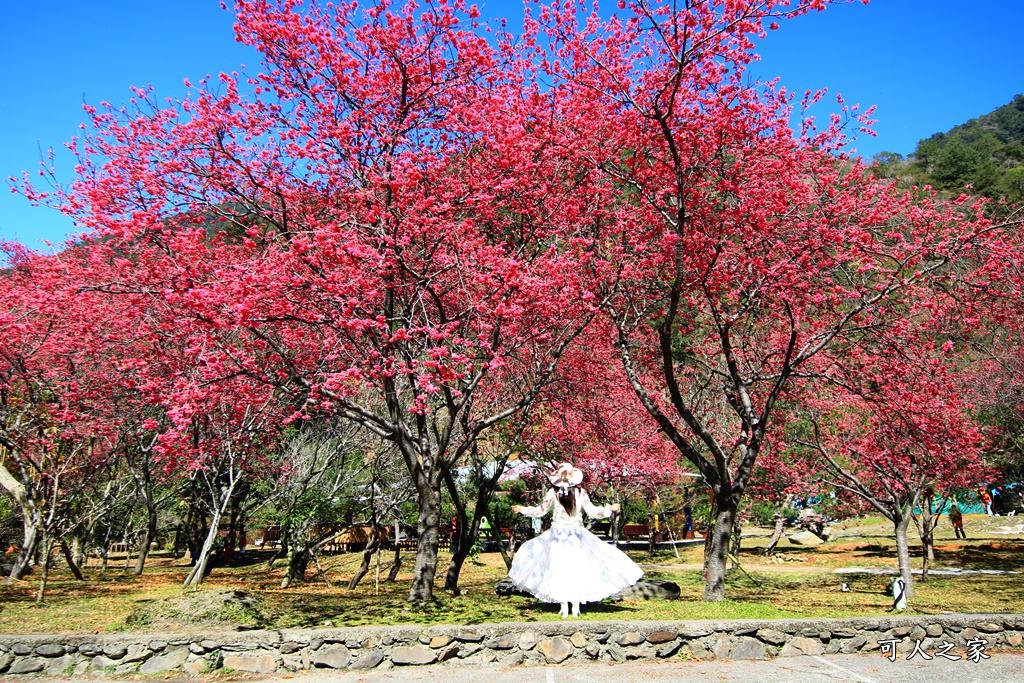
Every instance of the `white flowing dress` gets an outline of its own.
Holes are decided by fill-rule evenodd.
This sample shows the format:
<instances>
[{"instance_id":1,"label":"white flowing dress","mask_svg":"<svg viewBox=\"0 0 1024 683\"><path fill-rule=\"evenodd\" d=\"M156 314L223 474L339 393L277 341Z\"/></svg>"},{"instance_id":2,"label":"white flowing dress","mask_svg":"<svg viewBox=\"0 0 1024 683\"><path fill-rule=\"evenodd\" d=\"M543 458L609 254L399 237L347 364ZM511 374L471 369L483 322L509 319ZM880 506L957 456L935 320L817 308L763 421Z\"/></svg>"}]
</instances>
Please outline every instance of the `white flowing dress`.
<instances>
[{"instance_id":1,"label":"white flowing dress","mask_svg":"<svg viewBox=\"0 0 1024 683\"><path fill-rule=\"evenodd\" d=\"M573 514L569 515L558 501L554 490L550 488L540 506L523 508L521 514L530 517L542 517L550 508L554 510L551 528L538 537L525 542L515 554L509 576L518 587L545 602L561 603L565 602L586 603L600 601L634 584L643 576L643 572L625 553L602 541L583 527L583 511L592 518L601 519L609 517L611 513L609 506L598 507L592 504L587 493L581 489L575 489L576 501Z\"/></svg>"}]
</instances>

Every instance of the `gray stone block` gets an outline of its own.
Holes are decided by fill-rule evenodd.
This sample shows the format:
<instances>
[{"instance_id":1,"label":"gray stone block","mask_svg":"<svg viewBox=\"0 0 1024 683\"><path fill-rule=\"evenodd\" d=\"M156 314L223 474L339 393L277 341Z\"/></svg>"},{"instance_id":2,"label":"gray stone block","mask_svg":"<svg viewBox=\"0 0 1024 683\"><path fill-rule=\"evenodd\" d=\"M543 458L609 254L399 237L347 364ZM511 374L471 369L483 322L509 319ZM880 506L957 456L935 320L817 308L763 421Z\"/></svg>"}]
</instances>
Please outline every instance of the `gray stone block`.
<instances>
[{"instance_id":1,"label":"gray stone block","mask_svg":"<svg viewBox=\"0 0 1024 683\"><path fill-rule=\"evenodd\" d=\"M272 673L276 671L278 667L278 661L276 657L270 654L246 654L233 654L224 656L223 663L224 668L253 673Z\"/></svg>"},{"instance_id":2,"label":"gray stone block","mask_svg":"<svg viewBox=\"0 0 1024 683\"><path fill-rule=\"evenodd\" d=\"M24 657L16 660L8 669L7 674L26 674L39 672L43 670L46 663L43 659L32 657Z\"/></svg>"},{"instance_id":3,"label":"gray stone block","mask_svg":"<svg viewBox=\"0 0 1024 683\"><path fill-rule=\"evenodd\" d=\"M13 654L5 653L0 655L0 673L4 673L14 660L15 658Z\"/></svg>"},{"instance_id":4,"label":"gray stone block","mask_svg":"<svg viewBox=\"0 0 1024 683\"><path fill-rule=\"evenodd\" d=\"M485 637L483 635L474 631L464 630L466 631L458 631L453 634L454 639L463 642L481 643Z\"/></svg>"},{"instance_id":5,"label":"gray stone block","mask_svg":"<svg viewBox=\"0 0 1024 683\"><path fill-rule=\"evenodd\" d=\"M350 651L344 644L332 644L321 647L311 659L313 666L317 668L325 668L340 669L348 667L352 659Z\"/></svg>"},{"instance_id":6,"label":"gray stone block","mask_svg":"<svg viewBox=\"0 0 1024 683\"><path fill-rule=\"evenodd\" d=\"M139 668L139 664L132 662L128 663L122 663L117 665L114 669L114 675L121 676L133 674L137 672Z\"/></svg>"},{"instance_id":7,"label":"gray stone block","mask_svg":"<svg viewBox=\"0 0 1024 683\"><path fill-rule=\"evenodd\" d=\"M437 653L433 650L422 645L417 645L413 646L401 646L397 647L392 651L391 660L395 665L424 665L434 663L437 659ZM511 649L511 644L509 647L503 649Z\"/></svg>"},{"instance_id":8,"label":"gray stone block","mask_svg":"<svg viewBox=\"0 0 1024 683\"><path fill-rule=\"evenodd\" d=\"M771 645L777 646L781 646L785 644L787 639L787 635L780 631L770 628L762 628L757 630L756 637L765 642Z\"/></svg>"},{"instance_id":9,"label":"gray stone block","mask_svg":"<svg viewBox=\"0 0 1024 683\"><path fill-rule=\"evenodd\" d=\"M350 670L366 670L376 668L384 659L384 653L378 650L372 650L362 654L349 666Z\"/></svg>"},{"instance_id":10,"label":"gray stone block","mask_svg":"<svg viewBox=\"0 0 1024 683\"><path fill-rule=\"evenodd\" d=\"M45 643L35 648L35 653L39 656L49 658L62 657L65 653L65 648L62 644L56 643Z\"/></svg>"},{"instance_id":11,"label":"gray stone block","mask_svg":"<svg viewBox=\"0 0 1024 683\"><path fill-rule=\"evenodd\" d=\"M612 660L618 662L622 662L626 660L625 652L618 646L613 644L607 646L605 653Z\"/></svg>"},{"instance_id":12,"label":"gray stone block","mask_svg":"<svg viewBox=\"0 0 1024 683\"><path fill-rule=\"evenodd\" d=\"M529 651L535 646L540 639L536 633L531 631L526 631L520 636L518 644L519 649L523 651Z\"/></svg>"},{"instance_id":13,"label":"gray stone block","mask_svg":"<svg viewBox=\"0 0 1024 683\"><path fill-rule=\"evenodd\" d=\"M569 639L562 637L555 637L541 640L537 643L536 648L539 653L544 656L545 661L550 664L555 664L560 663L573 654L573 646Z\"/></svg>"},{"instance_id":14,"label":"gray stone block","mask_svg":"<svg viewBox=\"0 0 1024 683\"><path fill-rule=\"evenodd\" d=\"M91 668L100 670L113 668L118 664L118 660L114 660L102 655L98 655L91 660Z\"/></svg>"},{"instance_id":15,"label":"gray stone block","mask_svg":"<svg viewBox=\"0 0 1024 683\"><path fill-rule=\"evenodd\" d=\"M115 644L113 645L108 645L104 646L102 651L105 656L116 661L122 659L127 655L128 651L125 645Z\"/></svg>"},{"instance_id":16,"label":"gray stone block","mask_svg":"<svg viewBox=\"0 0 1024 683\"><path fill-rule=\"evenodd\" d=\"M182 647L154 657L145 661L138 670L143 674L159 673L180 668L184 665L189 653L187 648ZM150 647L152 650L152 643Z\"/></svg>"},{"instance_id":17,"label":"gray stone block","mask_svg":"<svg viewBox=\"0 0 1024 683\"><path fill-rule=\"evenodd\" d=\"M778 656L783 657L806 655L819 656L824 653L822 645L819 640L799 636L794 638L781 649Z\"/></svg>"},{"instance_id":18,"label":"gray stone block","mask_svg":"<svg viewBox=\"0 0 1024 683\"><path fill-rule=\"evenodd\" d=\"M187 673L194 676L202 675L210 671L209 663L204 658L197 656L189 658L183 666L183 670Z\"/></svg>"},{"instance_id":19,"label":"gray stone block","mask_svg":"<svg viewBox=\"0 0 1024 683\"><path fill-rule=\"evenodd\" d=\"M518 644L518 637L514 634L506 634L499 637L495 637L488 641L487 647L493 650L506 650L511 649Z\"/></svg>"},{"instance_id":20,"label":"gray stone block","mask_svg":"<svg viewBox=\"0 0 1024 683\"><path fill-rule=\"evenodd\" d=\"M131 662L140 661L147 659L151 656L151 652L147 646L142 644L130 644L127 648L126 654L122 659L123 664Z\"/></svg>"},{"instance_id":21,"label":"gray stone block","mask_svg":"<svg viewBox=\"0 0 1024 683\"><path fill-rule=\"evenodd\" d=\"M716 659L722 660L730 657L731 651L731 637L726 633L721 633L715 640L712 647L712 651Z\"/></svg>"},{"instance_id":22,"label":"gray stone block","mask_svg":"<svg viewBox=\"0 0 1024 683\"><path fill-rule=\"evenodd\" d=\"M711 651L709 651L702 640L693 640L688 643L688 648L693 657L702 660L710 659L714 656Z\"/></svg>"},{"instance_id":23,"label":"gray stone block","mask_svg":"<svg viewBox=\"0 0 1024 683\"><path fill-rule=\"evenodd\" d=\"M852 654L860 650L868 641L863 635L858 635L853 638L845 641L842 645L841 650L842 654Z\"/></svg>"},{"instance_id":24,"label":"gray stone block","mask_svg":"<svg viewBox=\"0 0 1024 683\"><path fill-rule=\"evenodd\" d=\"M471 656L484 649L483 645L479 643L469 643L461 648L459 655L459 658L464 659Z\"/></svg>"},{"instance_id":25,"label":"gray stone block","mask_svg":"<svg viewBox=\"0 0 1024 683\"><path fill-rule=\"evenodd\" d=\"M764 644L755 638L747 637L739 637L733 647L731 654L732 658L736 660L762 660L766 658L766 652Z\"/></svg>"},{"instance_id":26,"label":"gray stone block","mask_svg":"<svg viewBox=\"0 0 1024 683\"><path fill-rule=\"evenodd\" d=\"M625 647L629 647L641 644L647 640L645 636L638 632L633 631L624 633L614 640L620 646Z\"/></svg>"},{"instance_id":27,"label":"gray stone block","mask_svg":"<svg viewBox=\"0 0 1024 683\"><path fill-rule=\"evenodd\" d=\"M76 663L77 658L73 655L64 655L60 657L51 659L47 669L47 674L53 676L58 676L63 675L71 671Z\"/></svg>"},{"instance_id":28,"label":"gray stone block","mask_svg":"<svg viewBox=\"0 0 1024 683\"><path fill-rule=\"evenodd\" d=\"M677 640L670 643L658 650L657 655L660 658L668 658L677 654L682 646L682 641Z\"/></svg>"}]
</instances>

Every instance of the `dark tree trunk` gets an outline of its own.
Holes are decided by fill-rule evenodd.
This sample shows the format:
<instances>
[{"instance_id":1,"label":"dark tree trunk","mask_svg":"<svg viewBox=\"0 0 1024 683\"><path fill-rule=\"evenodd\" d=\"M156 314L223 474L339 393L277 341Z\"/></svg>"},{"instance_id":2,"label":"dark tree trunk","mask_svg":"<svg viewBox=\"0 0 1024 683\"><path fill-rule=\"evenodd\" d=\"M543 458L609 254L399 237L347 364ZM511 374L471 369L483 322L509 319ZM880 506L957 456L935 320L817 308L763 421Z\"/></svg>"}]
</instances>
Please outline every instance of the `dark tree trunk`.
<instances>
[{"instance_id":1,"label":"dark tree trunk","mask_svg":"<svg viewBox=\"0 0 1024 683\"><path fill-rule=\"evenodd\" d=\"M9 584L16 580L22 579L29 566L29 562L36 552L39 539L39 527L29 510L24 510L25 515L23 525L23 541L22 546L15 560L11 571L5 582Z\"/></svg>"},{"instance_id":2,"label":"dark tree trunk","mask_svg":"<svg viewBox=\"0 0 1024 683\"><path fill-rule=\"evenodd\" d=\"M157 534L157 513L155 505L151 495L147 490L146 495L147 519L147 524L144 530L139 547L139 554L135 564L134 573L135 576L140 576L143 572L150 548L151 544L155 541Z\"/></svg>"},{"instance_id":3,"label":"dark tree trunk","mask_svg":"<svg viewBox=\"0 0 1024 683\"><path fill-rule=\"evenodd\" d=\"M412 583L407 599L412 602L425 602L433 599L433 592L438 553L441 504L439 488L435 487L424 481L427 477L419 476L417 486L419 512L417 522L418 538L416 558Z\"/></svg>"},{"instance_id":4,"label":"dark tree trunk","mask_svg":"<svg viewBox=\"0 0 1024 683\"><path fill-rule=\"evenodd\" d=\"M371 528L370 535L367 545L363 553L361 564L351 579L348 585L348 590L354 590L369 570L372 558L380 550L380 533L374 524Z\"/></svg>"},{"instance_id":5,"label":"dark tree trunk","mask_svg":"<svg viewBox=\"0 0 1024 683\"><path fill-rule=\"evenodd\" d=\"M60 544L62 552L69 569L78 581L83 581L84 577L79 567L76 562L70 549L65 541L61 541Z\"/></svg>"},{"instance_id":6,"label":"dark tree trunk","mask_svg":"<svg viewBox=\"0 0 1024 683\"><path fill-rule=\"evenodd\" d=\"M789 509L793 500L793 495L788 495L780 508L776 513L774 519L774 531L768 543L760 555L765 556L769 556L773 555L776 547L783 535L787 518L786 513Z\"/></svg>"},{"instance_id":7,"label":"dark tree trunk","mask_svg":"<svg viewBox=\"0 0 1024 683\"><path fill-rule=\"evenodd\" d=\"M935 511L934 498L934 493L929 491L924 494L922 498L920 518L914 517L915 524L918 528L919 535L922 542L923 557L921 581L926 583L929 579L929 572L931 564L935 559L934 548L934 535L942 510L946 506L947 498L940 499L937 512Z\"/></svg>"},{"instance_id":8,"label":"dark tree trunk","mask_svg":"<svg viewBox=\"0 0 1024 683\"><path fill-rule=\"evenodd\" d=\"M53 541L44 529L41 546L43 555L39 564L41 571L38 591L35 603L38 607L44 604L44 597L48 579L48 574L50 562L50 554L52 549Z\"/></svg>"},{"instance_id":9,"label":"dark tree trunk","mask_svg":"<svg viewBox=\"0 0 1024 683\"><path fill-rule=\"evenodd\" d=\"M709 538L706 545L705 568L705 579L706 583L703 599L707 601L719 602L725 600L725 582L730 543L736 514L736 502L727 494L725 495L716 495L716 508L713 527L709 531Z\"/></svg>"},{"instance_id":10,"label":"dark tree trunk","mask_svg":"<svg viewBox=\"0 0 1024 683\"><path fill-rule=\"evenodd\" d=\"M310 559L310 551L302 544L297 540L289 545L288 558L288 567L281 583L281 588L287 588L296 583L303 583Z\"/></svg>"},{"instance_id":11,"label":"dark tree trunk","mask_svg":"<svg viewBox=\"0 0 1024 683\"><path fill-rule=\"evenodd\" d=\"M75 533L75 535L72 540L71 552L75 565L82 569L86 568L88 558L85 549L86 544L83 540L83 532ZM91 537L93 529L91 526L85 533L86 538Z\"/></svg>"},{"instance_id":12,"label":"dark tree trunk","mask_svg":"<svg viewBox=\"0 0 1024 683\"><path fill-rule=\"evenodd\" d=\"M397 575L401 568L402 562L398 540L396 534L393 563L386 579L385 580L386 583L392 583L396 581Z\"/></svg>"},{"instance_id":13,"label":"dark tree trunk","mask_svg":"<svg viewBox=\"0 0 1024 683\"><path fill-rule=\"evenodd\" d=\"M740 566L739 557L742 540L742 525L738 514L734 519L729 554L731 558L731 568L735 569Z\"/></svg>"}]
</instances>

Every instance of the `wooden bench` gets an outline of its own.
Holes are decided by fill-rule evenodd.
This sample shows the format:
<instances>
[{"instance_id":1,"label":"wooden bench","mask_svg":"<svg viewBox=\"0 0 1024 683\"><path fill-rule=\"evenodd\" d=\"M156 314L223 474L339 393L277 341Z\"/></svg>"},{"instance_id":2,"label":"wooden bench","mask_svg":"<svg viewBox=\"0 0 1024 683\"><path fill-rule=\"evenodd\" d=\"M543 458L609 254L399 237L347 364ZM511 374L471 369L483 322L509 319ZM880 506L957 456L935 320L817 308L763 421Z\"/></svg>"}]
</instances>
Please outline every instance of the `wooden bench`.
<instances>
[{"instance_id":1,"label":"wooden bench","mask_svg":"<svg viewBox=\"0 0 1024 683\"><path fill-rule=\"evenodd\" d=\"M647 537L650 533L649 525L645 524L625 524L622 528L622 535L624 536L627 543L631 541L631 537Z\"/></svg>"}]
</instances>

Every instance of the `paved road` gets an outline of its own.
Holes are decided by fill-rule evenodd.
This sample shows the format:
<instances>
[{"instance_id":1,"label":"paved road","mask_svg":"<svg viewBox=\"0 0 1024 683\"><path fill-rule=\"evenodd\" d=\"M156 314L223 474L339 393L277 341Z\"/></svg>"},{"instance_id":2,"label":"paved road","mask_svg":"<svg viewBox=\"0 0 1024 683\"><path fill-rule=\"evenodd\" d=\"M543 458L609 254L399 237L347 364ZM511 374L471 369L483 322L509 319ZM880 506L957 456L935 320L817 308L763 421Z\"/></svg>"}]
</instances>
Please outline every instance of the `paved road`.
<instances>
[{"instance_id":1,"label":"paved road","mask_svg":"<svg viewBox=\"0 0 1024 683\"><path fill-rule=\"evenodd\" d=\"M262 683L285 681L289 683L657 683L693 683L709 681L733 681L753 683L1018 683L1024 680L1024 655L1016 653L992 653L991 658L977 663L965 660L953 661L936 658L930 661L898 659L895 663L880 655L847 655L794 657L762 662L738 661L629 663L617 664L577 664L561 667L534 667L494 668L478 666L425 667L404 667L366 672L337 672L322 670L292 675L252 678L237 676L241 680L258 680ZM179 678L175 681L197 681L201 679ZM18 679L44 683L41 679Z\"/></svg>"}]
</instances>

